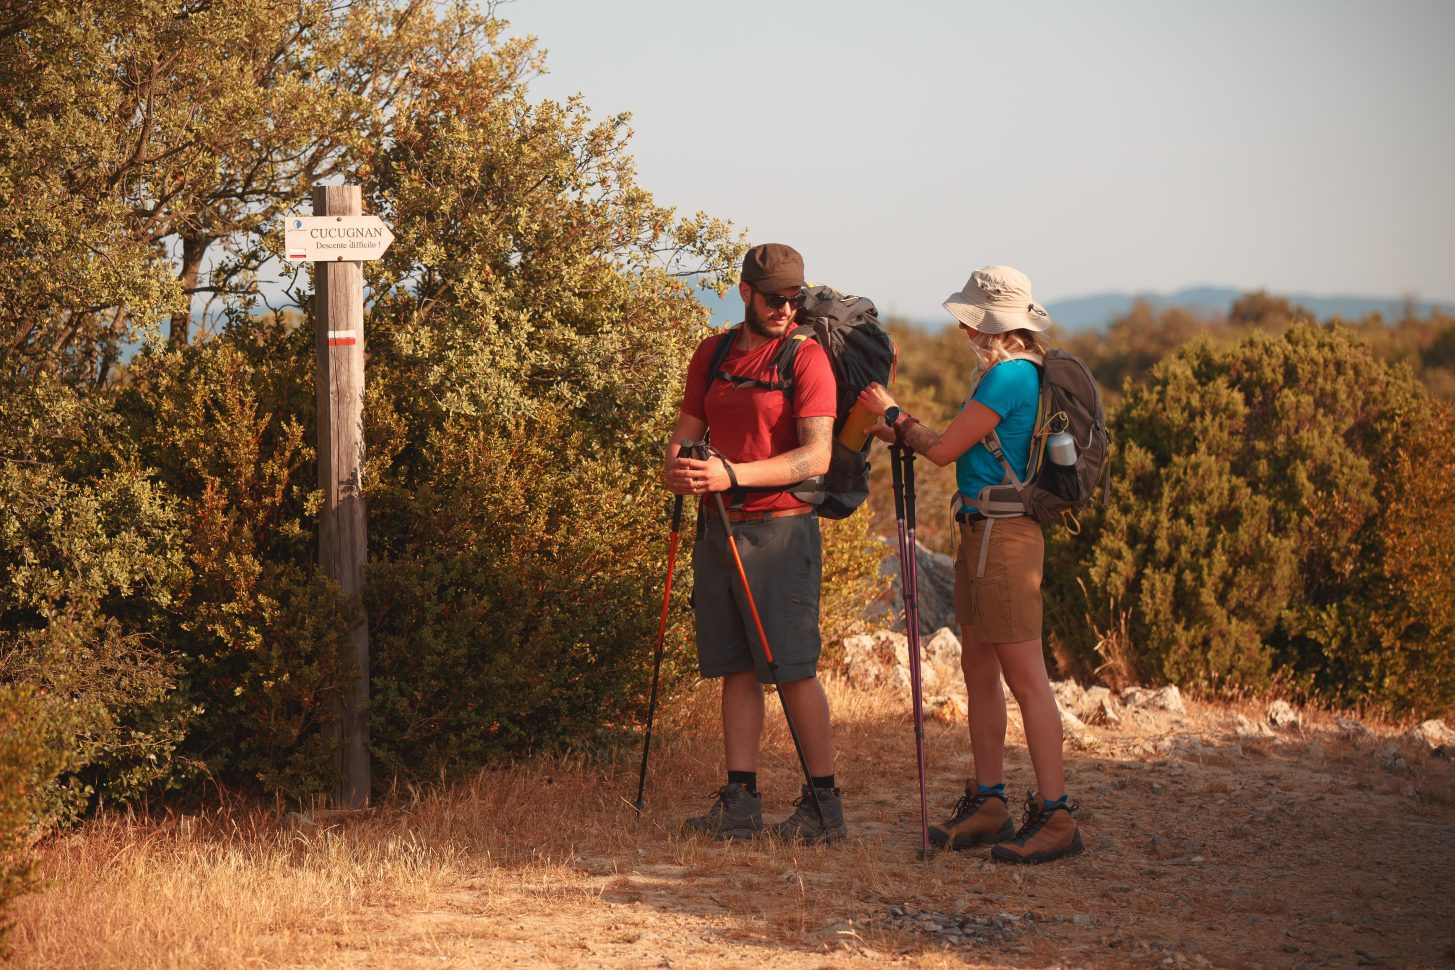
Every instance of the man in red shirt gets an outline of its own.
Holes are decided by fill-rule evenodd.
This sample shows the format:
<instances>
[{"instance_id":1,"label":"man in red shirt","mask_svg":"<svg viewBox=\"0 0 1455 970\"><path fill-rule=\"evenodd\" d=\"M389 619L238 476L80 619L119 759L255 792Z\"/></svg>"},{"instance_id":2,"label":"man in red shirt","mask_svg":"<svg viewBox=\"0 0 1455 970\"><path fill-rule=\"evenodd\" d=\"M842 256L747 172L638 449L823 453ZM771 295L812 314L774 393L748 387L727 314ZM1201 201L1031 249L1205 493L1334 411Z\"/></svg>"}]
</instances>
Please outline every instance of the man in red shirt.
<instances>
[{"instance_id":1,"label":"man in red shirt","mask_svg":"<svg viewBox=\"0 0 1455 970\"><path fill-rule=\"evenodd\" d=\"M692 358L681 408L666 456L665 484L676 494L701 496L731 491L729 512L745 573L775 661L781 690L793 716L814 790L805 785L793 815L768 829L778 837L811 843L835 841L846 833L839 791L835 785L829 704L815 671L821 643L818 630L821 542L815 508L792 495L791 486L828 470L836 402L835 380L828 358L816 341L803 339L794 358L791 389L761 386L779 380L773 362L794 324L804 282L802 257L788 245L766 244L751 248L744 258L739 293L746 307L743 324L700 343ZM722 678L722 712L727 780L708 814L687 820L686 828L722 839L755 837L764 830L755 772L765 712L763 685L772 681L713 500L700 505L707 522L693 550L695 624L701 676ZM716 456L701 460L679 455L683 442L703 440L710 430L712 445L732 467ZM716 373L708 373L723 340L734 342Z\"/></svg>"}]
</instances>

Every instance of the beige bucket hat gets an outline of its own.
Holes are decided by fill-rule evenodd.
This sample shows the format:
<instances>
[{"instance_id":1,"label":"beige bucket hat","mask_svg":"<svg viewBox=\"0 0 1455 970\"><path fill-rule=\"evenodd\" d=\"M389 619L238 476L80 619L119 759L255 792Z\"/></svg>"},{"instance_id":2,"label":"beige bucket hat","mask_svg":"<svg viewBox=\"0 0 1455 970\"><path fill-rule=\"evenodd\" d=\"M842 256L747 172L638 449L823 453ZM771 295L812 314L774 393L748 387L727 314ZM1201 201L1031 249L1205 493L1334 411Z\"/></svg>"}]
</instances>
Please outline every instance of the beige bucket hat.
<instances>
[{"instance_id":1,"label":"beige bucket hat","mask_svg":"<svg viewBox=\"0 0 1455 970\"><path fill-rule=\"evenodd\" d=\"M963 289L950 295L942 305L961 323L975 330L986 333L999 333L1020 329L1043 332L1052 322L1046 310L1032 299L1030 279L1012 267L993 265L974 270Z\"/></svg>"}]
</instances>

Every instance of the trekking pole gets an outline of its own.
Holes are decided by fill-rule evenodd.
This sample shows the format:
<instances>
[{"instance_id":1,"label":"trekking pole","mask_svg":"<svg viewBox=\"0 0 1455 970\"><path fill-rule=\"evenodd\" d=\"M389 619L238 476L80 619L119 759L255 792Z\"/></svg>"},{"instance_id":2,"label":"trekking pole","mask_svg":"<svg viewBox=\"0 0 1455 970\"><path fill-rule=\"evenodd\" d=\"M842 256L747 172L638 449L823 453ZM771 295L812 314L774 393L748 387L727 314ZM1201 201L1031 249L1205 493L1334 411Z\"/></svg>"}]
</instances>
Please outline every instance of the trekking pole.
<instances>
[{"instance_id":1,"label":"trekking pole","mask_svg":"<svg viewBox=\"0 0 1455 970\"><path fill-rule=\"evenodd\" d=\"M929 849L922 693L922 680L917 597L917 570L915 538L914 452L896 443L891 446L891 465L898 531L901 574L901 591L904 608L908 646L921 815L922 857L928 856Z\"/></svg>"},{"instance_id":2,"label":"trekking pole","mask_svg":"<svg viewBox=\"0 0 1455 970\"><path fill-rule=\"evenodd\" d=\"M777 666L761 622L736 543L732 526L721 493L715 491L712 495L725 531L727 544L743 589L761 646L764 659L782 706L785 718L807 785L810 797L822 823L827 824L808 763L791 714L790 705L778 677ZM710 454L705 443L697 442L690 445L692 456L705 461Z\"/></svg>"},{"instance_id":3,"label":"trekking pole","mask_svg":"<svg viewBox=\"0 0 1455 970\"><path fill-rule=\"evenodd\" d=\"M683 496L677 494L673 508L664 594L655 652L654 671L649 703L649 709L640 769L637 795L634 806L639 817L644 807L643 796L661 668L664 650L664 642L680 525L683 509Z\"/></svg>"}]
</instances>

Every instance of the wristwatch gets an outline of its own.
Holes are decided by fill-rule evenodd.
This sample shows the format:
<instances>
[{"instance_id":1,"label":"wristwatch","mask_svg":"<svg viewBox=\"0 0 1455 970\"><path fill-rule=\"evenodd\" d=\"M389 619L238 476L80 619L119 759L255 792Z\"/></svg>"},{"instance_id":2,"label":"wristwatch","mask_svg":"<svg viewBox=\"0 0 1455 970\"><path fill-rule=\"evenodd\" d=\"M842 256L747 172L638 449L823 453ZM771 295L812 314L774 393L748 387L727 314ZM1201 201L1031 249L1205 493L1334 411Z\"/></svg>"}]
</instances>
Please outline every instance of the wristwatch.
<instances>
[{"instance_id":1,"label":"wristwatch","mask_svg":"<svg viewBox=\"0 0 1455 970\"><path fill-rule=\"evenodd\" d=\"M883 415L883 419L886 426L893 429L901 415L902 409L896 405L886 409Z\"/></svg>"}]
</instances>

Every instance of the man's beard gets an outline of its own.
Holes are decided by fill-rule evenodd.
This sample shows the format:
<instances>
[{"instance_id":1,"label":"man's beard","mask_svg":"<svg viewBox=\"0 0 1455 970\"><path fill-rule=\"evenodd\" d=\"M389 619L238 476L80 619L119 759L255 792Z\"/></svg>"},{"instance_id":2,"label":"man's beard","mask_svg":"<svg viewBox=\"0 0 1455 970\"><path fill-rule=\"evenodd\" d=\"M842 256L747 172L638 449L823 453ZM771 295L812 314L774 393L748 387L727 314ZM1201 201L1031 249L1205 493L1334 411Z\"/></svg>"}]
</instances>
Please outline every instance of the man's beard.
<instances>
[{"instance_id":1,"label":"man's beard","mask_svg":"<svg viewBox=\"0 0 1455 970\"><path fill-rule=\"evenodd\" d=\"M755 334L766 339L776 339L783 334L774 331L764 317L760 315L755 303L751 302L745 306L745 316L744 321L747 328ZM789 322L791 326L791 317Z\"/></svg>"}]
</instances>

